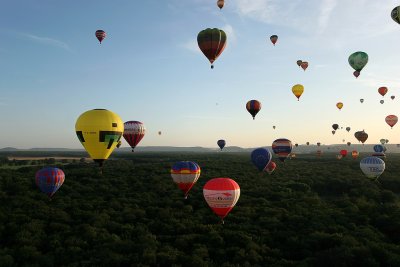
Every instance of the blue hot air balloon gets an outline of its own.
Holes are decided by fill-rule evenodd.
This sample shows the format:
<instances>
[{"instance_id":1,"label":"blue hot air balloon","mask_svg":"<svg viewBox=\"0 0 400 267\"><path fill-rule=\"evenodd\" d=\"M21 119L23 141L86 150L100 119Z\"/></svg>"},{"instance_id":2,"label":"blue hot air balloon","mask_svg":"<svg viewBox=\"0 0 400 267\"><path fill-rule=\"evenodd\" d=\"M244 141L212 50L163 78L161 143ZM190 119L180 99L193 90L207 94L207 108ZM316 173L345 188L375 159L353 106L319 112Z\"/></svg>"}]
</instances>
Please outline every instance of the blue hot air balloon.
<instances>
[{"instance_id":1,"label":"blue hot air balloon","mask_svg":"<svg viewBox=\"0 0 400 267\"><path fill-rule=\"evenodd\" d=\"M36 184L42 192L46 194L51 198L55 193L61 186L65 180L65 176L64 172L60 169L52 167L48 167L40 170L36 172L35 178Z\"/></svg>"},{"instance_id":2,"label":"blue hot air balloon","mask_svg":"<svg viewBox=\"0 0 400 267\"><path fill-rule=\"evenodd\" d=\"M374 151L378 153L379 152L383 152L384 150L384 146L380 144L376 144L378 145L374 145L373 150L374 148Z\"/></svg>"},{"instance_id":3,"label":"blue hot air balloon","mask_svg":"<svg viewBox=\"0 0 400 267\"><path fill-rule=\"evenodd\" d=\"M381 159L377 157L371 156L369 157L363 158L360 162L360 167L362 171L367 177L367 178L376 179L384 172L385 168L385 162Z\"/></svg>"},{"instance_id":4,"label":"blue hot air balloon","mask_svg":"<svg viewBox=\"0 0 400 267\"><path fill-rule=\"evenodd\" d=\"M221 151L222 151L222 150L225 146L226 145L226 141L221 139L217 141L217 145L220 147Z\"/></svg>"},{"instance_id":5,"label":"blue hot air balloon","mask_svg":"<svg viewBox=\"0 0 400 267\"><path fill-rule=\"evenodd\" d=\"M258 169L259 171L263 171L270 162L272 157L271 153L268 149L264 148L258 148L254 150L253 150L251 154L251 159L253 163Z\"/></svg>"},{"instance_id":6,"label":"blue hot air balloon","mask_svg":"<svg viewBox=\"0 0 400 267\"><path fill-rule=\"evenodd\" d=\"M292 150L292 144L290 140L283 138L279 138L281 139L277 139L273 142L272 147L273 152L276 154L281 162L284 162L287 157L288 157Z\"/></svg>"}]
</instances>

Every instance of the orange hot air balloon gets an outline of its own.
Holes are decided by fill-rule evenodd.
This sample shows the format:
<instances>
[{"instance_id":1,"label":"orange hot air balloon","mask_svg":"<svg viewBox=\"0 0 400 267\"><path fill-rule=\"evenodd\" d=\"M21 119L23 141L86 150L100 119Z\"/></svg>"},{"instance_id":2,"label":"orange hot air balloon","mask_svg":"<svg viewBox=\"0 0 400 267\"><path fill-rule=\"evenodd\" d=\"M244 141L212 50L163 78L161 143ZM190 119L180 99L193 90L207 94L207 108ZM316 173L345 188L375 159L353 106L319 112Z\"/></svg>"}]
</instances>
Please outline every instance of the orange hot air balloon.
<instances>
[{"instance_id":1,"label":"orange hot air balloon","mask_svg":"<svg viewBox=\"0 0 400 267\"><path fill-rule=\"evenodd\" d=\"M302 61L301 65L300 65L303 70L305 71L308 67L309 63L308 65L308 62L304 61Z\"/></svg>"},{"instance_id":2,"label":"orange hot air balloon","mask_svg":"<svg viewBox=\"0 0 400 267\"><path fill-rule=\"evenodd\" d=\"M355 150L353 150L351 156L352 154L352 158L355 159L357 159L358 155L359 157L359 152Z\"/></svg>"},{"instance_id":3,"label":"orange hot air balloon","mask_svg":"<svg viewBox=\"0 0 400 267\"><path fill-rule=\"evenodd\" d=\"M300 84L297 84L293 86L292 89L293 94L298 98L298 102L299 100L299 99L303 93L304 91L304 86Z\"/></svg>"},{"instance_id":4,"label":"orange hot air balloon","mask_svg":"<svg viewBox=\"0 0 400 267\"><path fill-rule=\"evenodd\" d=\"M213 178L206 183L203 188L203 194L206 201L215 214L221 218L221 223L224 223L223 219L226 217L236 204L240 196L240 188L238 184L233 180L229 178Z\"/></svg>"},{"instance_id":5,"label":"orange hot air balloon","mask_svg":"<svg viewBox=\"0 0 400 267\"><path fill-rule=\"evenodd\" d=\"M217 1L217 5L221 10L223 8L224 4L224 0L219 0Z\"/></svg>"},{"instance_id":6,"label":"orange hot air balloon","mask_svg":"<svg viewBox=\"0 0 400 267\"><path fill-rule=\"evenodd\" d=\"M212 69L214 61L218 58L225 48L227 39L227 37L224 31L217 28L212 29L208 28L203 30L198 33L197 39L198 45L203 54L207 57L211 64Z\"/></svg>"},{"instance_id":7,"label":"orange hot air balloon","mask_svg":"<svg viewBox=\"0 0 400 267\"><path fill-rule=\"evenodd\" d=\"M342 102L338 102L336 105L339 110L341 110L343 106L343 103Z\"/></svg>"},{"instance_id":8,"label":"orange hot air balloon","mask_svg":"<svg viewBox=\"0 0 400 267\"><path fill-rule=\"evenodd\" d=\"M390 115L386 116L385 120L388 125L392 128L398 121L398 117L395 115Z\"/></svg>"},{"instance_id":9,"label":"orange hot air balloon","mask_svg":"<svg viewBox=\"0 0 400 267\"><path fill-rule=\"evenodd\" d=\"M388 92L388 88L386 87L380 87L378 90L379 94L381 94L383 96Z\"/></svg>"}]
</instances>

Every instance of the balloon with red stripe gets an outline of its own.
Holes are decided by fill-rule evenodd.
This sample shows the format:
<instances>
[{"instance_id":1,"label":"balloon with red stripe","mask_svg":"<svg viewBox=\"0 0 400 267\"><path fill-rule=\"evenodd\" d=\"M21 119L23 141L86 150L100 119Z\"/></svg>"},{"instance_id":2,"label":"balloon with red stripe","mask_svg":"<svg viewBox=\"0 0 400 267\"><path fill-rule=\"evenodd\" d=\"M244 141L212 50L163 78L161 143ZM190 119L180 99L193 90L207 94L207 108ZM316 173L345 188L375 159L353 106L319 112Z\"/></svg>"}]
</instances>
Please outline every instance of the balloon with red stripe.
<instances>
[{"instance_id":1,"label":"balloon with red stripe","mask_svg":"<svg viewBox=\"0 0 400 267\"><path fill-rule=\"evenodd\" d=\"M101 45L101 43L106 37L106 32L102 30L97 30L95 33L96 38L97 38L100 43Z\"/></svg>"},{"instance_id":2,"label":"balloon with red stripe","mask_svg":"<svg viewBox=\"0 0 400 267\"><path fill-rule=\"evenodd\" d=\"M138 121L128 121L124 123L124 131L123 136L124 138L132 148L133 153L134 149L143 138L145 134L146 129L143 123Z\"/></svg>"},{"instance_id":3,"label":"balloon with red stripe","mask_svg":"<svg viewBox=\"0 0 400 267\"><path fill-rule=\"evenodd\" d=\"M181 161L176 163L172 166L172 167L170 172L173 180L184 193L184 198L187 199L188 195L189 192L194 185L197 181L200 176L201 170L198 164L194 162L188 161Z\"/></svg>"},{"instance_id":4,"label":"balloon with red stripe","mask_svg":"<svg viewBox=\"0 0 400 267\"><path fill-rule=\"evenodd\" d=\"M283 138L279 138L281 139L276 139L272 144L272 149L275 154L276 154L281 162L284 162L291 152L292 150L292 144L290 140Z\"/></svg>"},{"instance_id":5,"label":"balloon with red stripe","mask_svg":"<svg viewBox=\"0 0 400 267\"><path fill-rule=\"evenodd\" d=\"M221 223L224 223L223 219L226 217L236 204L240 196L240 188L238 184L232 179L228 178L213 178L204 185L203 192L204 197L207 203L212 210L217 215L221 218Z\"/></svg>"},{"instance_id":6,"label":"balloon with red stripe","mask_svg":"<svg viewBox=\"0 0 400 267\"><path fill-rule=\"evenodd\" d=\"M208 28L203 30L198 33L197 39L198 45L203 54L207 57L211 64L212 69L214 61L218 58L225 48L227 39L227 37L224 31L217 28Z\"/></svg>"},{"instance_id":7,"label":"balloon with red stripe","mask_svg":"<svg viewBox=\"0 0 400 267\"><path fill-rule=\"evenodd\" d=\"M251 100L246 103L246 108L248 112L252 115L254 121L256 115L261 109L261 103L257 100Z\"/></svg>"},{"instance_id":8,"label":"balloon with red stripe","mask_svg":"<svg viewBox=\"0 0 400 267\"><path fill-rule=\"evenodd\" d=\"M61 169L52 167L46 167L36 172L35 179L36 184L42 192L46 194L51 198L55 193L61 186L63 183L65 179L65 175L63 171Z\"/></svg>"},{"instance_id":9,"label":"balloon with red stripe","mask_svg":"<svg viewBox=\"0 0 400 267\"><path fill-rule=\"evenodd\" d=\"M388 125L392 128L398 121L398 117L395 115L390 115L386 116L385 120Z\"/></svg>"},{"instance_id":10,"label":"balloon with red stripe","mask_svg":"<svg viewBox=\"0 0 400 267\"><path fill-rule=\"evenodd\" d=\"M271 175L274 170L276 169L277 165L274 161L270 161L266 167L265 167L264 171L265 171L269 174Z\"/></svg>"}]
</instances>

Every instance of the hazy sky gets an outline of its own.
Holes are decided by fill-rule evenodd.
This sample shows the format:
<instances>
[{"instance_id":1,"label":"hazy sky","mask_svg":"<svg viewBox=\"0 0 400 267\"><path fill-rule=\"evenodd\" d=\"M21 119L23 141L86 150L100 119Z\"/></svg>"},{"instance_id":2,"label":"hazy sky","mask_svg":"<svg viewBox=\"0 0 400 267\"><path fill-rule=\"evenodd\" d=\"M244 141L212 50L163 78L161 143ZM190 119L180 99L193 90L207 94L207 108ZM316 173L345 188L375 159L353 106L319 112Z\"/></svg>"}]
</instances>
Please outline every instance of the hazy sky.
<instances>
[{"instance_id":1,"label":"hazy sky","mask_svg":"<svg viewBox=\"0 0 400 267\"><path fill-rule=\"evenodd\" d=\"M400 69L399 60L400 26L391 19L390 12L399 1L343 0L227 0L221 12L213 0L170 0L66 1L30 0L25 1L4 1L0 10L0 115L1 130L0 147L10 146L19 148L46 147L82 148L75 133L75 123L80 114L93 108L106 108L120 115L122 121L139 120L145 124L147 131L140 145L202 146L215 147L218 139L225 139L228 146L256 147L269 145L277 138L289 138L295 143L342 143L342 138L355 144L354 132L363 129L370 135L366 143L378 143L380 138L387 138L392 143L400 143L400 124L391 129L385 122L385 117L390 114L400 115ZM217 27L227 32L227 46L211 71L208 61L197 46L197 35L202 29ZM348 56L355 51L363 51L369 54L369 61L357 80L353 75L353 70L348 63ZM254 122L245 108L246 101L257 98L263 105ZM306 89L299 102L291 91L292 85L302 83ZM94 34L99 29L106 31L107 37L100 46ZM305 72L295 64L298 59L309 61L309 67ZM383 98L376 92L380 86L389 87L389 93ZM333 135L331 126L336 122L344 128ZM280 36L275 47L270 43L269 36L275 34ZM345 104L340 112L335 105L340 101ZM343 129L347 126L352 127L349 133ZM389 98L395 94L395 101ZM361 105L360 98L366 100ZM128 146L124 139L123 146Z\"/></svg>"}]
</instances>

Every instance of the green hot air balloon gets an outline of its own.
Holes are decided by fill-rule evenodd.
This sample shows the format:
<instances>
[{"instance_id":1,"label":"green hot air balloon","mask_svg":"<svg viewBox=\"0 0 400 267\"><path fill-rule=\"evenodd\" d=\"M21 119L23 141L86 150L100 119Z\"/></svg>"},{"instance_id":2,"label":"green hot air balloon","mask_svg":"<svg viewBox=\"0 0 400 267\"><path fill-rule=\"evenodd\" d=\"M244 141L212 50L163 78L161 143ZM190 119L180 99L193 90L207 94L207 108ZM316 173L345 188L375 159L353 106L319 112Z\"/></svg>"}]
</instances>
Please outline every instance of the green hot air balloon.
<instances>
[{"instance_id":1,"label":"green hot air balloon","mask_svg":"<svg viewBox=\"0 0 400 267\"><path fill-rule=\"evenodd\" d=\"M198 45L200 49L206 57L207 57L211 64L211 68L213 68L213 63L219 56L223 51L225 49L227 37L224 31L217 28L212 28L214 29L207 28L207 29L200 31L197 37Z\"/></svg>"},{"instance_id":2,"label":"green hot air balloon","mask_svg":"<svg viewBox=\"0 0 400 267\"><path fill-rule=\"evenodd\" d=\"M349 56L348 61L351 66L355 71L353 74L356 78L357 77L359 76L362 69L364 68L368 61L368 57L367 53L359 51L354 53Z\"/></svg>"}]
</instances>

